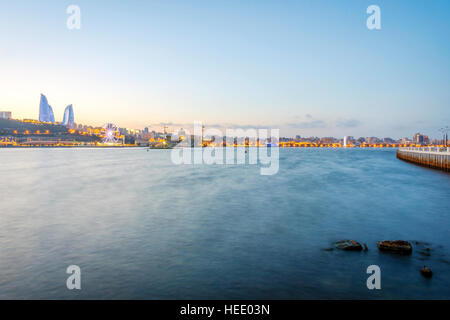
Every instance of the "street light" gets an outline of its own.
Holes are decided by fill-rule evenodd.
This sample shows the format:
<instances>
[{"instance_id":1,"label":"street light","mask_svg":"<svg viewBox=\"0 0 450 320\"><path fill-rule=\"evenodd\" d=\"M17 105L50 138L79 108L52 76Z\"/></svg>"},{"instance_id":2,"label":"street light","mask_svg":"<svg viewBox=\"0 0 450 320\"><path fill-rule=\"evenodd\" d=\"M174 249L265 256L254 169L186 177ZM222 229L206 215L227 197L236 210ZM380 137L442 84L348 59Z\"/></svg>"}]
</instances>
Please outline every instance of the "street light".
<instances>
[{"instance_id":1,"label":"street light","mask_svg":"<svg viewBox=\"0 0 450 320\"><path fill-rule=\"evenodd\" d=\"M445 126L445 127L439 129L439 130L443 135L443 145L444 143L446 147L448 144L448 133L450 130L449 126Z\"/></svg>"}]
</instances>

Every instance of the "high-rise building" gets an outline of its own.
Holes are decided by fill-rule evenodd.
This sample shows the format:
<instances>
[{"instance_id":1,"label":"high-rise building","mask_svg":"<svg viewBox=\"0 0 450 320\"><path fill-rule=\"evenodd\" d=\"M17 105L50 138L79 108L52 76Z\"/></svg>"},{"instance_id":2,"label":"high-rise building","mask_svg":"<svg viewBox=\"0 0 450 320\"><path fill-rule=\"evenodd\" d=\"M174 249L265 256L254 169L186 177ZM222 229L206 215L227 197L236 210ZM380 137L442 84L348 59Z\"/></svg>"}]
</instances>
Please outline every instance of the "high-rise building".
<instances>
[{"instance_id":1,"label":"high-rise building","mask_svg":"<svg viewBox=\"0 0 450 320\"><path fill-rule=\"evenodd\" d=\"M425 143L424 142L424 140L425 136L423 134L417 133L415 135L414 133L413 139L414 143L419 144Z\"/></svg>"},{"instance_id":2,"label":"high-rise building","mask_svg":"<svg viewBox=\"0 0 450 320\"><path fill-rule=\"evenodd\" d=\"M343 142L344 146L345 147L352 144L354 140L354 137L352 136L344 136Z\"/></svg>"},{"instance_id":3,"label":"high-rise building","mask_svg":"<svg viewBox=\"0 0 450 320\"><path fill-rule=\"evenodd\" d=\"M55 123L55 119L52 107L51 106L50 104L49 106L50 122L53 123Z\"/></svg>"},{"instance_id":4,"label":"high-rise building","mask_svg":"<svg viewBox=\"0 0 450 320\"><path fill-rule=\"evenodd\" d=\"M350 143L349 142L348 136L344 136L343 141L343 146L346 147L348 147L346 146Z\"/></svg>"},{"instance_id":5,"label":"high-rise building","mask_svg":"<svg viewBox=\"0 0 450 320\"><path fill-rule=\"evenodd\" d=\"M48 101L45 95L41 94L40 102L39 121L44 122L49 122L54 123L55 121L54 114L52 108L48 103Z\"/></svg>"},{"instance_id":6,"label":"high-rise building","mask_svg":"<svg viewBox=\"0 0 450 320\"><path fill-rule=\"evenodd\" d=\"M65 109L63 119L62 124L69 127L73 127L74 125L74 116L73 107L72 105L68 105Z\"/></svg>"},{"instance_id":7,"label":"high-rise building","mask_svg":"<svg viewBox=\"0 0 450 320\"><path fill-rule=\"evenodd\" d=\"M12 113L8 111L0 111L0 119L11 119L12 117Z\"/></svg>"}]
</instances>

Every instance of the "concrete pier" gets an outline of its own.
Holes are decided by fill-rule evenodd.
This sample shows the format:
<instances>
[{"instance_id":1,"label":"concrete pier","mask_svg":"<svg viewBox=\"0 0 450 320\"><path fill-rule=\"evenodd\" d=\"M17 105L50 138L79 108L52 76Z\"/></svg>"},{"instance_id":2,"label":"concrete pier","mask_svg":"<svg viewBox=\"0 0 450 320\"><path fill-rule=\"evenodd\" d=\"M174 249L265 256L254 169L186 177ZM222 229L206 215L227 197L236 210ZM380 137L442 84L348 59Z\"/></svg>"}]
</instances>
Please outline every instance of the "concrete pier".
<instances>
[{"instance_id":1,"label":"concrete pier","mask_svg":"<svg viewBox=\"0 0 450 320\"><path fill-rule=\"evenodd\" d=\"M399 148L397 151L397 158L406 161L431 168L438 169L448 172L450 172L450 148L426 147L418 148L420 147L408 147L406 148Z\"/></svg>"}]
</instances>

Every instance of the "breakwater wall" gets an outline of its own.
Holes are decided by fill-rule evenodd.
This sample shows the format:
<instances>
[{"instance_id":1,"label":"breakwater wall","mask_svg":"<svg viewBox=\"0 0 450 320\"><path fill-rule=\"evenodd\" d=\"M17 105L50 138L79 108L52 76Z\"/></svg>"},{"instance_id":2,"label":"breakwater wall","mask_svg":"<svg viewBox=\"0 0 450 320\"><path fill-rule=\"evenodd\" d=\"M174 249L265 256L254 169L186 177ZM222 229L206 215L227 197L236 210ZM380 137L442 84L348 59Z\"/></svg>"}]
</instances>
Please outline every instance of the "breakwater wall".
<instances>
[{"instance_id":1,"label":"breakwater wall","mask_svg":"<svg viewBox=\"0 0 450 320\"><path fill-rule=\"evenodd\" d=\"M399 148L397 151L397 158L406 161L431 168L438 169L448 172L450 172L450 148L426 147L421 148L415 147L410 147L408 148Z\"/></svg>"}]
</instances>

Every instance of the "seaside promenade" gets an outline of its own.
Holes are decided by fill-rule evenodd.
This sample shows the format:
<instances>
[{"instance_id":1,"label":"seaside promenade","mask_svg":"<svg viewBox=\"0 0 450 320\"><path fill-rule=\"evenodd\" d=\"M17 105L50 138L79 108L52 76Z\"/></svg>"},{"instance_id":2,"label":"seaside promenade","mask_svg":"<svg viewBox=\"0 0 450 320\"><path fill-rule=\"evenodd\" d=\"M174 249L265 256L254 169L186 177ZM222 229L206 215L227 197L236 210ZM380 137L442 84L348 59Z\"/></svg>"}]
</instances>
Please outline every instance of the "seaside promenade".
<instances>
[{"instance_id":1,"label":"seaside promenade","mask_svg":"<svg viewBox=\"0 0 450 320\"><path fill-rule=\"evenodd\" d=\"M450 147L446 147L442 148L438 147L406 147L404 148L399 148L397 151L397 158L406 161L431 168L438 169L448 172L450 172Z\"/></svg>"}]
</instances>

